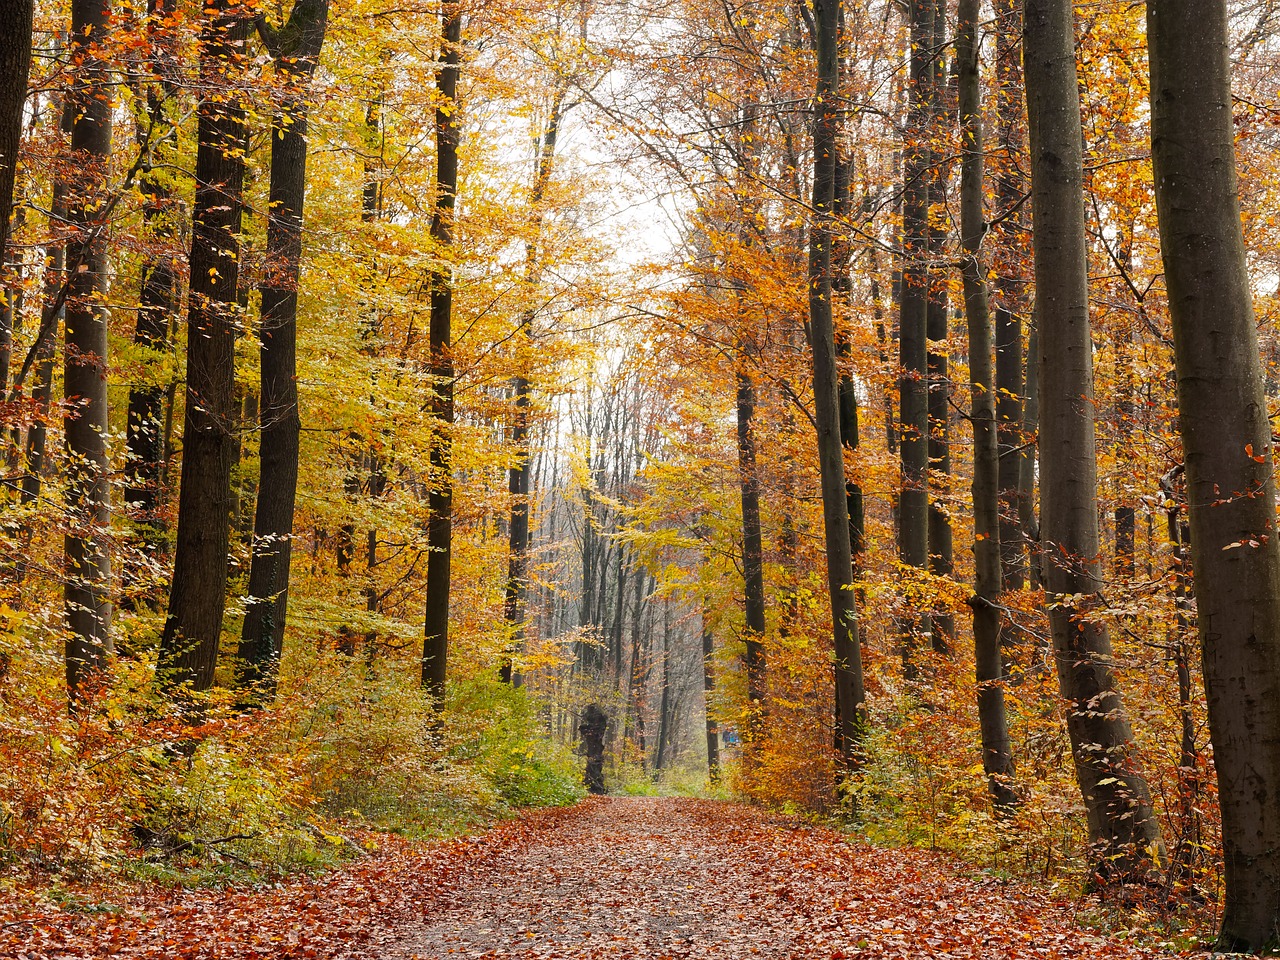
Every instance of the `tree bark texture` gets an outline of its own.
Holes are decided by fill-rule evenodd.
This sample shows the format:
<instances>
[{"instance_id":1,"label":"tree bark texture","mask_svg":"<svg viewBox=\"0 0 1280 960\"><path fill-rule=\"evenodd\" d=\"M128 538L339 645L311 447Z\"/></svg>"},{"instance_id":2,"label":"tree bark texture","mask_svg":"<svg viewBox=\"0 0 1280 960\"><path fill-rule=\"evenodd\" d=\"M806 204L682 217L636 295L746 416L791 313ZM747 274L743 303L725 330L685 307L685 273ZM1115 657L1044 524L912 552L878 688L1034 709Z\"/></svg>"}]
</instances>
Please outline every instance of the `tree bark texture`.
<instances>
[{"instance_id":1,"label":"tree bark texture","mask_svg":"<svg viewBox=\"0 0 1280 960\"><path fill-rule=\"evenodd\" d=\"M244 5L230 0L213 0L205 9L200 38L202 89L208 92L198 105L196 179L190 268L184 432L173 579L160 653L161 681L173 688L184 684L199 692L213 682L226 597L230 525L233 502L231 479L240 424L234 386L235 340L242 323L238 299L239 239L244 203L246 122L244 98L224 92L228 82L234 91L247 69L246 45L253 19Z\"/></svg>"},{"instance_id":2,"label":"tree bark texture","mask_svg":"<svg viewBox=\"0 0 1280 960\"><path fill-rule=\"evenodd\" d=\"M980 81L979 0L959 0L956 46L961 137L961 233L964 252L963 281L968 326L971 410L974 437L972 495L975 541L974 597L971 601L983 766L996 812L1008 815L1019 802L1013 786L1014 767L1006 714L999 600L1002 587L999 509L999 458L993 363L993 338L986 269L983 258L985 163Z\"/></svg>"},{"instance_id":3,"label":"tree bark texture","mask_svg":"<svg viewBox=\"0 0 1280 960\"><path fill-rule=\"evenodd\" d=\"M298 293L301 270L303 217L306 188L308 97L325 35L329 0L296 0L287 23L275 36L271 52L286 87L284 104L273 120L265 273L261 288L260 411L260 491L256 503L247 604L238 654L244 684L273 685L282 648L287 615L291 551L299 465L300 419L296 369Z\"/></svg>"},{"instance_id":4,"label":"tree bark texture","mask_svg":"<svg viewBox=\"0 0 1280 960\"><path fill-rule=\"evenodd\" d=\"M1091 335L1089 318L1080 103L1074 48L1074 13L1071 0L1027 0L1024 9L1024 58L1030 131L1035 270L1040 347L1042 505L1041 528L1046 558L1047 598L1061 692L1066 702L1068 732L1093 844L1093 870L1100 883L1142 878L1151 867L1160 837L1146 782L1136 768L1133 737L1113 676L1111 644L1107 629L1095 613L1100 576Z\"/></svg>"},{"instance_id":5,"label":"tree bark texture","mask_svg":"<svg viewBox=\"0 0 1280 960\"><path fill-rule=\"evenodd\" d=\"M763 571L763 543L760 508L760 482L758 474L754 425L755 397L754 385L748 373L740 369L737 375L737 441L743 533L742 540L744 584L745 662L749 708L745 738L748 748L757 742L766 706L767 684L767 667L764 639L766 628L766 610Z\"/></svg>"},{"instance_id":6,"label":"tree bark texture","mask_svg":"<svg viewBox=\"0 0 1280 960\"><path fill-rule=\"evenodd\" d=\"M27 83L32 54L33 0L6 0L0 7L0 296L4 296L6 308L12 308L8 300L11 294L7 287L7 251L23 119L27 94ZM7 383L12 341L12 309L5 309L2 314L9 319L0 329L0 395L4 394Z\"/></svg>"},{"instance_id":7,"label":"tree bark texture","mask_svg":"<svg viewBox=\"0 0 1280 960\"><path fill-rule=\"evenodd\" d=\"M822 494L828 582L833 624L835 665L836 739L846 763L856 762L865 723L865 699L853 578L844 460L839 417L839 388L834 338L831 265L832 222L835 194L839 108L838 55L840 0L815 0L817 75L814 106L814 147L813 212L809 236L809 315L812 344L814 403Z\"/></svg>"},{"instance_id":8,"label":"tree bark texture","mask_svg":"<svg viewBox=\"0 0 1280 960\"><path fill-rule=\"evenodd\" d=\"M68 185L67 218L71 232L66 246L70 268L65 312L64 391L68 404L64 420L67 456L67 498L69 528L65 537L66 579L63 597L69 631L65 649L67 688L73 703L94 672L102 668L111 650L111 622L109 534L110 518L110 467L105 439L108 427L107 390L107 237L100 216L111 148L111 116L113 101L109 68L97 49L105 38L111 16L110 0L73 0L70 51L74 80L68 96L72 125L70 151L78 172Z\"/></svg>"},{"instance_id":9,"label":"tree bark texture","mask_svg":"<svg viewBox=\"0 0 1280 960\"><path fill-rule=\"evenodd\" d=\"M436 115L437 168L435 207L431 225L437 263L431 277L430 334L432 381L437 430L431 449L432 482L429 498L427 588L421 682L428 695L439 704L443 701L447 671L452 535L452 430L454 419L454 371L451 351L453 222L458 173L459 120L457 114L457 87L461 49L462 13L459 3L447 2L442 9L442 40L436 86L440 100Z\"/></svg>"},{"instance_id":10,"label":"tree bark texture","mask_svg":"<svg viewBox=\"0 0 1280 960\"><path fill-rule=\"evenodd\" d=\"M998 221L993 229L997 259L995 320L996 378L995 402L998 422L1001 553L1003 587L1009 591L1023 588L1026 578L1026 548L1019 520L1023 488L1019 481L1021 460L1017 450L1028 439L1023 432L1023 396L1032 392L1025 382L1022 312L1025 299L1020 260L1027 238L1020 206L1027 186L1020 170L1024 142L1022 125L1024 101L1020 58L1021 10L1020 0L995 0L996 24L996 114L999 161L995 178Z\"/></svg>"},{"instance_id":11,"label":"tree bark texture","mask_svg":"<svg viewBox=\"0 0 1280 960\"><path fill-rule=\"evenodd\" d=\"M1280 943L1280 542L1276 529L1273 447L1242 231L1235 162L1226 3L1222 0L1148 0L1147 15L1151 76L1152 148L1158 218L1174 341L1180 428L1184 449L1197 620L1222 816L1225 894L1219 950L1259 953Z\"/></svg>"}]
</instances>

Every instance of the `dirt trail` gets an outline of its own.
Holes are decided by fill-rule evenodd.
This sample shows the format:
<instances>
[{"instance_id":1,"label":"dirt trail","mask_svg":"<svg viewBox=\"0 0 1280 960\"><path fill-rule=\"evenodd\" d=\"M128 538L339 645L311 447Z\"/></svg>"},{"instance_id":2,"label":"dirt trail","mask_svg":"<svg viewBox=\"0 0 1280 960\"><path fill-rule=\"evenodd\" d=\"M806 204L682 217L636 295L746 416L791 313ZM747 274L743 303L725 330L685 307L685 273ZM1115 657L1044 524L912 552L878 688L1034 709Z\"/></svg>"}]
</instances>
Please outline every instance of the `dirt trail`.
<instances>
[{"instance_id":1,"label":"dirt trail","mask_svg":"<svg viewBox=\"0 0 1280 960\"><path fill-rule=\"evenodd\" d=\"M674 799L613 799L594 803L533 837L508 856L490 859L468 873L438 915L381 947L387 958L499 957L776 958L964 957L981 958L1154 956L1083 933L1072 926L1070 905L1053 904L1016 886L957 877L939 858L920 853L876 850L852 845L831 832L790 824L738 805Z\"/></svg>"},{"instance_id":2,"label":"dirt trail","mask_svg":"<svg viewBox=\"0 0 1280 960\"><path fill-rule=\"evenodd\" d=\"M482 835L427 847L391 846L326 877L255 888L220 890L105 889L68 910L0 894L0 959L40 960L124 957L158 960L441 960L445 958L755 958L835 960L854 958L982 958L1162 958L1080 932L1072 923L1072 904L1051 902L1022 886L962 877L942 859L924 853L863 848L833 833L783 820L741 805L677 799L600 799L566 811L545 811L506 823Z\"/></svg>"}]
</instances>

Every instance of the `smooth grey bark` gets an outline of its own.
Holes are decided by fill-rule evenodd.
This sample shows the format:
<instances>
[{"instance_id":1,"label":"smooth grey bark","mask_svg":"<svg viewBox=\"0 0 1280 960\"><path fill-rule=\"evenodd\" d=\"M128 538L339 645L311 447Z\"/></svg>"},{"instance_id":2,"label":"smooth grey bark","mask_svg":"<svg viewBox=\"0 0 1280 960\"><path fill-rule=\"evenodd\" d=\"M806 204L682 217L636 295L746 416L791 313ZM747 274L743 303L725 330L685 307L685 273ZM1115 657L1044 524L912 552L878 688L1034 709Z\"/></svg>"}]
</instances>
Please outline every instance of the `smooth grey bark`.
<instances>
[{"instance_id":1,"label":"smooth grey bark","mask_svg":"<svg viewBox=\"0 0 1280 960\"><path fill-rule=\"evenodd\" d=\"M817 71L814 104L814 137L813 212L809 235L809 315L812 352L815 419L822 494L828 582L834 634L836 725L836 742L847 765L856 763L866 723L865 700L852 565L843 447L840 433L838 376L834 341L831 258L839 118L838 59L840 0L814 0L814 12Z\"/></svg>"},{"instance_id":2,"label":"smooth grey bark","mask_svg":"<svg viewBox=\"0 0 1280 960\"><path fill-rule=\"evenodd\" d=\"M1261 952L1280 944L1280 541L1276 528L1273 446L1240 215L1234 143L1226 3L1222 0L1148 0L1146 21L1150 50L1153 166L1158 219L1174 342L1180 430L1184 449L1195 600L1222 821L1225 894L1218 949L1234 952Z\"/></svg>"},{"instance_id":3,"label":"smooth grey bark","mask_svg":"<svg viewBox=\"0 0 1280 960\"><path fill-rule=\"evenodd\" d=\"M457 99L462 30L462 7L457 2L446 2L441 9L442 33L437 80L438 105L436 115L437 176L431 232L437 264L431 275L430 337L433 407L437 422L430 455L432 474L429 501L427 578L421 682L429 697L438 704L443 702L447 672L452 546L452 431L454 420L454 372L451 335L453 272L450 261L458 177L458 153L460 130Z\"/></svg>"},{"instance_id":4,"label":"smooth grey bark","mask_svg":"<svg viewBox=\"0 0 1280 960\"><path fill-rule=\"evenodd\" d=\"M7 383L12 345L12 311L8 298L12 295L7 288L7 251L24 111L27 95L27 83L32 54L34 0L6 0L0 7L0 296L6 299L0 314L6 321L0 328L0 395L4 394Z\"/></svg>"},{"instance_id":5,"label":"smooth grey bark","mask_svg":"<svg viewBox=\"0 0 1280 960\"><path fill-rule=\"evenodd\" d=\"M996 26L996 138L1000 160L994 182L998 217L993 228L996 254L995 302L995 400L998 423L1001 554L1003 586L1005 590L1022 590L1027 576L1026 549L1020 517L1028 494L1020 480L1022 461L1019 448L1030 439L1023 433L1023 405L1034 392L1023 375L1028 366L1024 357L1022 313L1026 299L1020 264L1028 237L1021 211L1026 185L1020 166L1025 145L1022 126L1024 103L1020 57L1021 7L1019 0L995 0Z\"/></svg>"},{"instance_id":6,"label":"smooth grey bark","mask_svg":"<svg viewBox=\"0 0 1280 960\"><path fill-rule=\"evenodd\" d=\"M975 543L974 595L971 604L983 768L996 812L1007 816L1019 803L1013 783L1014 769L1004 698L1004 669L1001 645L1002 619L998 603L1002 592L998 429L993 365L993 333L982 241L986 231L984 212L985 162L980 79L979 0L960 0L957 21L958 109L962 136L960 202L964 295L968 326L971 412L974 437L972 495Z\"/></svg>"},{"instance_id":7,"label":"smooth grey bark","mask_svg":"<svg viewBox=\"0 0 1280 960\"><path fill-rule=\"evenodd\" d=\"M234 388L235 340L242 324L239 296L239 237L244 206L246 101L234 92L243 81L248 64L246 45L253 19L246 5L229 0L215 0L206 6L199 39L203 96L198 107L195 198L190 259L185 416L173 580L164 632L160 641L160 681L171 688L186 685L199 692L213 683L226 598L230 528L233 500L231 485L239 417Z\"/></svg>"},{"instance_id":8,"label":"smooth grey bark","mask_svg":"<svg viewBox=\"0 0 1280 960\"><path fill-rule=\"evenodd\" d=\"M1100 576L1091 335L1089 317L1080 102L1074 47L1074 12L1071 0L1027 0L1024 9L1024 65L1030 133L1035 272L1040 343L1041 447L1041 528L1046 560L1046 587L1056 664L1076 771L1090 828L1092 869L1096 883L1122 882L1144 878L1155 866L1160 838L1147 784L1137 769L1133 736L1113 675L1110 635L1097 613Z\"/></svg>"},{"instance_id":9,"label":"smooth grey bark","mask_svg":"<svg viewBox=\"0 0 1280 960\"><path fill-rule=\"evenodd\" d=\"M72 123L70 149L76 171L67 184L67 219L71 231L67 243L67 261L75 266L68 279L65 312L64 393L68 403L64 421L67 462L66 494L69 528L65 538L65 613L69 631L65 646L67 688L73 704L112 651L110 583L110 467L106 442L108 426L107 368L107 310L108 270L106 230L100 220L111 145L112 88L109 67L98 52L112 20L110 0L72 0L70 46L73 82L67 98Z\"/></svg>"},{"instance_id":10,"label":"smooth grey bark","mask_svg":"<svg viewBox=\"0 0 1280 960\"><path fill-rule=\"evenodd\" d=\"M259 20L258 29L277 66L277 74L286 85L285 101L273 119L265 271L261 286L260 371L260 477L255 512L248 594L238 654L242 686L262 685L264 695L274 686L286 626L294 518L299 466L300 418L297 383L297 323L308 144L308 97L327 29L329 0L296 0L287 22L276 32Z\"/></svg>"}]
</instances>

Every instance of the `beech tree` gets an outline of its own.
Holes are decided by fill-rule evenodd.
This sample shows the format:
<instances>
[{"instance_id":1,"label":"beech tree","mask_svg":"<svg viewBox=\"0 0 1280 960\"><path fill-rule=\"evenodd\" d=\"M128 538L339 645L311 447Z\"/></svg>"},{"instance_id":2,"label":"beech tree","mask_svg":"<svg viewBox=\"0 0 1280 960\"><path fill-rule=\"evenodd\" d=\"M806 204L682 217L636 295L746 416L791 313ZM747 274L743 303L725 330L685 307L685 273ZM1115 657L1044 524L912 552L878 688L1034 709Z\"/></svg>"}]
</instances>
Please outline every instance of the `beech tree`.
<instances>
[{"instance_id":1,"label":"beech tree","mask_svg":"<svg viewBox=\"0 0 1280 960\"><path fill-rule=\"evenodd\" d=\"M65 539L66 563L65 607L69 631L66 647L67 687L74 701L112 650L109 536L110 513L107 390L107 236L102 217L110 212L104 199L110 153L112 104L109 69L103 50L111 17L110 0L75 0L72 5L70 53L76 79L67 96L72 121L70 151L78 171L67 190L67 218L72 230L65 252L70 273L66 281L64 392L68 403L64 420L68 464L67 501L71 524Z\"/></svg>"},{"instance_id":2,"label":"beech tree","mask_svg":"<svg viewBox=\"0 0 1280 960\"><path fill-rule=\"evenodd\" d=\"M234 0L211 0L204 9L200 38L200 67L203 93L199 105L191 250L183 452L172 585L160 653L162 681L171 686L189 684L195 691L207 690L213 681L226 600L232 499L231 478L240 415L234 388L235 339L242 323L238 297L240 233L244 204L246 105L243 85L248 62L247 44L253 24L253 11Z\"/></svg>"},{"instance_id":3,"label":"beech tree","mask_svg":"<svg viewBox=\"0 0 1280 960\"><path fill-rule=\"evenodd\" d=\"M422 661L422 685L436 702L443 702L447 672L452 544L452 428L454 421L454 370L451 336L453 267L450 261L456 204L460 123L458 115L457 86L461 59L462 5L449 1L441 10L442 33L437 77L436 140L436 189L430 232L437 261L430 278L430 332L432 409L438 422L430 456L432 470L428 528L427 590Z\"/></svg>"},{"instance_id":4,"label":"beech tree","mask_svg":"<svg viewBox=\"0 0 1280 960\"><path fill-rule=\"evenodd\" d=\"M1046 558L1046 590L1055 656L1076 773L1088 817L1094 873L1104 883L1141 878L1156 863L1160 837L1147 783L1135 766L1133 735L1114 678L1110 634L1098 614L1101 581L1093 398L1094 394L1083 195L1082 125L1074 44L1074 14L1071 0L1026 0L1023 33L1027 110L1030 128L1032 206L1040 375L1041 526Z\"/></svg>"},{"instance_id":5,"label":"beech tree","mask_svg":"<svg viewBox=\"0 0 1280 960\"><path fill-rule=\"evenodd\" d=\"M831 254L838 145L838 68L840 0L816 0L813 13L817 74L814 103L813 216L809 232L809 310L815 419L820 467L827 575L834 634L835 689L837 744L846 762L854 764L865 732L865 699L853 574L843 446L840 433L839 386L834 338Z\"/></svg>"},{"instance_id":6,"label":"beech tree","mask_svg":"<svg viewBox=\"0 0 1280 960\"><path fill-rule=\"evenodd\" d=\"M32 56L33 0L13 0L0 11L0 294L4 299L0 317L7 318L7 325L0 330L0 393L7 385L12 335L12 294L8 288L7 250L24 109L27 98L27 80Z\"/></svg>"},{"instance_id":7,"label":"beech tree","mask_svg":"<svg viewBox=\"0 0 1280 960\"><path fill-rule=\"evenodd\" d=\"M1196 612L1221 808L1225 891L1218 950L1255 953L1276 947L1280 932L1280 539L1277 535L1272 439L1240 213L1225 0L1148 0L1147 33L1150 49L1151 145L1160 239L1174 340L1179 419L1184 456Z\"/></svg>"},{"instance_id":8,"label":"beech tree","mask_svg":"<svg viewBox=\"0 0 1280 960\"><path fill-rule=\"evenodd\" d=\"M272 123L272 147L265 276L261 291L261 396L260 491L257 497L248 598L239 651L243 682L272 681L282 648L287 609L299 458L300 420L297 383L297 318L302 249L303 210L306 191L308 93L325 37L329 0L296 0L287 22L277 31L260 18L258 28L284 83L283 102Z\"/></svg>"}]
</instances>

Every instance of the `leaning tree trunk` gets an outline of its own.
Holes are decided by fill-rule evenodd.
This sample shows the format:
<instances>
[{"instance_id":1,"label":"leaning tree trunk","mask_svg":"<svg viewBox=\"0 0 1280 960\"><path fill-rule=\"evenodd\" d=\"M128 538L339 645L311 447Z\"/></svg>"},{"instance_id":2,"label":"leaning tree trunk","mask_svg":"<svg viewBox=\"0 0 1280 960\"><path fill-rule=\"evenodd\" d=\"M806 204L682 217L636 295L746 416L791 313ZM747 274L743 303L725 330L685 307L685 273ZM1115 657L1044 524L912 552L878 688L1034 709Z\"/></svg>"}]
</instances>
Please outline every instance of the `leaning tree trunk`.
<instances>
[{"instance_id":1,"label":"leaning tree trunk","mask_svg":"<svg viewBox=\"0 0 1280 960\"><path fill-rule=\"evenodd\" d=\"M198 106L196 180L190 265L185 416L173 580L160 648L160 680L170 688L186 684L198 691L210 688L214 677L228 580L228 551L233 501L231 483L238 415L234 387L235 340L242 319L238 301L240 227L244 205L246 102L238 93L249 61L245 49L252 21L250 10L235 0L212 0L206 7L200 40L202 88L206 93Z\"/></svg>"},{"instance_id":2,"label":"leaning tree trunk","mask_svg":"<svg viewBox=\"0 0 1280 960\"><path fill-rule=\"evenodd\" d=\"M1280 539L1276 534L1273 447L1240 216L1234 146L1226 3L1222 0L1149 0L1147 26L1150 50L1153 161L1158 219L1174 341L1180 428L1184 446L1197 617L1222 817L1225 895L1219 950L1259 953L1280 943Z\"/></svg>"},{"instance_id":3,"label":"leaning tree trunk","mask_svg":"<svg viewBox=\"0 0 1280 960\"><path fill-rule=\"evenodd\" d=\"M808 276L815 418L822 493L828 584L833 624L835 665L836 740L846 764L855 763L865 731L865 699L853 578L844 457L839 418L839 388L834 338L831 263L839 111L838 66L840 0L815 0L814 9L817 73L814 103L814 140L813 215L810 227Z\"/></svg>"},{"instance_id":4,"label":"leaning tree trunk","mask_svg":"<svg viewBox=\"0 0 1280 960\"><path fill-rule=\"evenodd\" d=\"M32 54L33 0L6 0L0 7L0 296L4 297L8 307L7 249L24 112L27 95L27 82ZM0 396L4 393L8 377L11 349L13 310L5 309L0 312L8 321L0 330Z\"/></svg>"},{"instance_id":5,"label":"leaning tree trunk","mask_svg":"<svg viewBox=\"0 0 1280 960\"><path fill-rule=\"evenodd\" d=\"M427 693L437 704L443 701L447 671L452 535L452 428L454 420L454 371L451 350L452 293L453 277L450 263L458 170L459 122L456 99L461 47L461 6L451 1L442 6L442 40L436 88L440 99L436 114L437 171L435 208L430 231L438 264L431 273L430 336L432 386L437 427L430 454L432 473L429 501L427 587L422 664L422 684Z\"/></svg>"},{"instance_id":6,"label":"leaning tree trunk","mask_svg":"<svg viewBox=\"0 0 1280 960\"><path fill-rule=\"evenodd\" d=\"M985 229L984 204L985 172L979 58L978 20L980 0L960 0L956 40L960 126L962 135L960 203L964 292L968 326L972 426L974 437L972 494L975 540L974 596L971 600L983 767L996 813L1010 814L1019 801L1013 786L1014 767L1006 715L999 601L1002 587L1001 562L998 430L994 387L992 319L989 308L986 267L980 250Z\"/></svg>"},{"instance_id":7,"label":"leaning tree trunk","mask_svg":"<svg viewBox=\"0 0 1280 960\"><path fill-rule=\"evenodd\" d=\"M107 421L107 238L100 216L111 146L111 116L113 101L109 68L99 53L111 20L110 0L73 0L70 50L74 81L67 97L73 121L70 153L78 169L68 188L67 219L72 231L67 243L67 260L71 268L66 296L64 390L68 404L64 424L67 454L67 496L69 528L65 538L66 574L64 597L69 633L65 645L67 688L73 703L111 651L110 559L108 549L110 518L110 466L106 447Z\"/></svg>"},{"instance_id":8,"label":"leaning tree trunk","mask_svg":"<svg viewBox=\"0 0 1280 960\"><path fill-rule=\"evenodd\" d=\"M1067 726L1092 840L1093 869L1100 883L1139 879L1151 869L1160 837L1146 782L1137 770L1133 737L1113 675L1110 636L1097 611L1100 576L1092 364L1083 191L1082 131L1074 45L1074 14L1071 0L1027 0L1024 9L1024 56L1030 129L1035 272L1041 344L1041 531L1046 555L1046 585L1058 676L1067 711Z\"/></svg>"},{"instance_id":9,"label":"leaning tree trunk","mask_svg":"<svg viewBox=\"0 0 1280 960\"><path fill-rule=\"evenodd\" d=\"M265 274L261 290L261 330L260 471L247 602L238 654L243 685L273 686L282 649L287 610L292 538L298 476L300 423L296 368L298 291L301 268L303 211L306 189L308 94L327 28L328 0L296 0L287 23L277 34L259 26L286 87L286 101L273 122Z\"/></svg>"}]
</instances>

